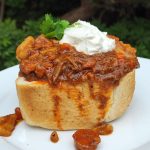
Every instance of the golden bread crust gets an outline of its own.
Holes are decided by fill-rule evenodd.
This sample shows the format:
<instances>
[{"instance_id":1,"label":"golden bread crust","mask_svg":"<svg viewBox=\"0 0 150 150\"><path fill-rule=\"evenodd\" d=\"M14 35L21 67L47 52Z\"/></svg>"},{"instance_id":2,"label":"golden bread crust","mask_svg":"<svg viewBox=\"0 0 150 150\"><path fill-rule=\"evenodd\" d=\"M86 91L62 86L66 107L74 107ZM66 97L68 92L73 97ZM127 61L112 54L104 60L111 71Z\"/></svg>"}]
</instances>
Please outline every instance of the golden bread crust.
<instances>
[{"instance_id":1,"label":"golden bread crust","mask_svg":"<svg viewBox=\"0 0 150 150\"><path fill-rule=\"evenodd\" d=\"M101 122L99 121L110 121L115 119L119 117L124 113L132 98L134 90L135 84L135 71L132 71L123 77L120 81L119 85L113 88L108 89L110 90L105 94L109 97L106 104L105 103L105 108L100 107L100 101L93 99L90 95L90 90L89 86L87 82L81 82L80 84L74 85L64 82L59 85L55 87L52 86L47 82L34 81L30 82L26 81L23 77L17 77L16 84L19 101L20 107L23 117L27 124L31 125L45 128L50 129L65 130L93 128ZM102 87L98 83L94 83L94 91L97 92L98 87Z\"/></svg>"}]
</instances>

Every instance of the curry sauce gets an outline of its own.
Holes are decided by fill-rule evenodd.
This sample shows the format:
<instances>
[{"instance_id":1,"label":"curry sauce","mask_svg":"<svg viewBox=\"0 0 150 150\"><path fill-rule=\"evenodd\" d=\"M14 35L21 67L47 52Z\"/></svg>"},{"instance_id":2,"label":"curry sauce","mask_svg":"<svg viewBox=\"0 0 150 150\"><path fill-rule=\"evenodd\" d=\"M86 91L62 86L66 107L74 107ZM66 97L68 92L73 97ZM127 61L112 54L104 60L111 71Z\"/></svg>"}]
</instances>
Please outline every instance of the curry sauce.
<instances>
[{"instance_id":1,"label":"curry sauce","mask_svg":"<svg viewBox=\"0 0 150 150\"><path fill-rule=\"evenodd\" d=\"M108 36L116 40L116 48L109 52L91 55L87 55L81 52L78 52L75 48L68 44L59 44L59 42L53 39L47 39L42 35L32 40L28 38L23 42L24 46L22 50L20 45L17 49L17 57L20 62L20 71L19 75L25 77L27 81L33 81L37 80L42 81L42 80L47 81L52 85L56 85L60 82L68 82L72 84L77 84L81 82L86 81L94 80L98 82L103 82L113 85L117 85L122 77L131 71L139 66L138 61L136 57L136 50L128 44L124 44L123 42L119 41L119 39L113 36ZM20 50L23 54L21 56Z\"/></svg>"}]
</instances>

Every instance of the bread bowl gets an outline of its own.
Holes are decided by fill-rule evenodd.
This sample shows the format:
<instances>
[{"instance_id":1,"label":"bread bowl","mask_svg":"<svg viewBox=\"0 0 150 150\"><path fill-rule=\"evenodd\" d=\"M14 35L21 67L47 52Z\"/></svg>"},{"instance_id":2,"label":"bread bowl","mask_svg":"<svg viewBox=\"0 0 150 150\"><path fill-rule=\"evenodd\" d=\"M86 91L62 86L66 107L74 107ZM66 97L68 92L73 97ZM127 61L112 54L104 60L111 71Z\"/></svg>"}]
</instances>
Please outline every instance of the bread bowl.
<instances>
[{"instance_id":1,"label":"bread bowl","mask_svg":"<svg viewBox=\"0 0 150 150\"><path fill-rule=\"evenodd\" d=\"M50 129L65 130L95 128L101 121L109 122L121 116L130 104L133 94L135 86L135 70L139 65L136 56L136 50L128 44L125 44L116 37L108 35L109 38L115 40L116 45L113 51L99 54L89 55L77 51L75 47L69 44L62 44L58 41L53 39L48 39L43 35L36 38L29 36L17 49L17 58L20 63L20 72L16 81L16 85L19 101L19 103L22 115L27 124L34 126Z\"/></svg>"},{"instance_id":2,"label":"bread bowl","mask_svg":"<svg viewBox=\"0 0 150 150\"><path fill-rule=\"evenodd\" d=\"M44 83L36 81L30 82L26 81L23 77L19 77L16 82L20 106L22 113L23 117L28 124L33 126L37 126L50 129L68 130L73 129L88 128L92 128L99 124L100 120L100 116L99 102L94 100L90 98L88 84L83 82L80 86L72 86L64 83L61 87L54 89L46 82ZM109 122L119 117L124 113L131 101L133 94L135 82L135 71L129 73L121 79L120 84L111 91L110 96L108 107L103 121ZM89 97L82 101L82 105L80 100L76 98L80 90L81 93L84 89L84 97ZM62 99L58 99L56 103L55 101L56 99L52 98L53 92L57 93L57 95ZM60 91L59 88L63 88L63 91ZM81 109L81 105L84 106L84 109ZM71 98L68 97L67 94L71 95ZM70 91L67 93L66 95L66 91Z\"/></svg>"}]
</instances>

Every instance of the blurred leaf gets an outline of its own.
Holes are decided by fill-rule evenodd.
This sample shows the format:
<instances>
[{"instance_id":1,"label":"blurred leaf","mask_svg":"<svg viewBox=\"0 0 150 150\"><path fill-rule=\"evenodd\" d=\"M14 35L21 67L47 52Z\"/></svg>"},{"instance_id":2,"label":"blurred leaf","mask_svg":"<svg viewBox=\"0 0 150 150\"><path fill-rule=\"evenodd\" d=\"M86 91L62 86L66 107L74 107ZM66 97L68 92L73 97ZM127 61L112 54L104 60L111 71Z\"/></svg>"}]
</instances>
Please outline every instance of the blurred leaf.
<instances>
[{"instance_id":1,"label":"blurred leaf","mask_svg":"<svg viewBox=\"0 0 150 150\"><path fill-rule=\"evenodd\" d=\"M40 34L40 29L41 19L36 20L38 21L30 20L25 21L25 23L22 28L23 28L24 32L25 32L26 36L31 35L35 35L36 36Z\"/></svg>"},{"instance_id":2,"label":"blurred leaf","mask_svg":"<svg viewBox=\"0 0 150 150\"><path fill-rule=\"evenodd\" d=\"M26 0L6 0L6 5L11 6L9 7L17 8L15 7L19 8L23 8L24 6L24 2L25 4Z\"/></svg>"},{"instance_id":3,"label":"blurred leaf","mask_svg":"<svg viewBox=\"0 0 150 150\"><path fill-rule=\"evenodd\" d=\"M7 20L3 21L5 22L0 22L0 34L1 32L0 37L0 70L13 65L17 63L17 61L15 55L16 47L19 42L24 38L24 31L22 31L19 29L17 29L16 24L14 20L7 19Z\"/></svg>"}]
</instances>

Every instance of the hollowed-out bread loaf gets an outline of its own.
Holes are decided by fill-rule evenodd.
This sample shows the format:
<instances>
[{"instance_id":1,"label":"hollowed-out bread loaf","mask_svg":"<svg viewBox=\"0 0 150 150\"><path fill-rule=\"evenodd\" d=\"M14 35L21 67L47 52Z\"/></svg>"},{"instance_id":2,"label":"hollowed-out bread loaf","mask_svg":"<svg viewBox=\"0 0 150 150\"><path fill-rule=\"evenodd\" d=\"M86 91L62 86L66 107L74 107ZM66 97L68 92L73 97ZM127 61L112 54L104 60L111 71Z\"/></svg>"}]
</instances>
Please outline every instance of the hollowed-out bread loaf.
<instances>
[{"instance_id":1,"label":"hollowed-out bread loaf","mask_svg":"<svg viewBox=\"0 0 150 150\"><path fill-rule=\"evenodd\" d=\"M113 120L121 116L125 111L129 105L131 101L133 94L135 86L135 70L125 75L120 81L118 86L109 87L105 88L103 84L93 81L93 85L91 88L88 82L82 82L78 84L74 85L70 84L66 82L62 82L56 86L51 86L48 82L44 81L35 81L29 82L23 77L18 77L16 81L17 92L18 94L20 107L23 117L27 124L34 126L42 127L47 129L68 130L86 128L91 128L95 127L102 121L108 122ZM92 93L95 96L91 96L91 91Z\"/></svg>"}]
</instances>

